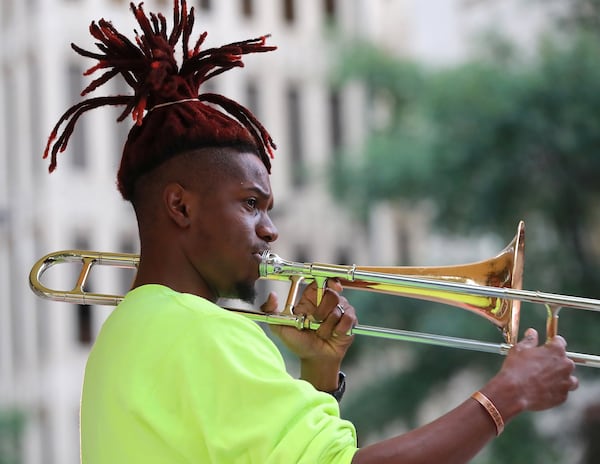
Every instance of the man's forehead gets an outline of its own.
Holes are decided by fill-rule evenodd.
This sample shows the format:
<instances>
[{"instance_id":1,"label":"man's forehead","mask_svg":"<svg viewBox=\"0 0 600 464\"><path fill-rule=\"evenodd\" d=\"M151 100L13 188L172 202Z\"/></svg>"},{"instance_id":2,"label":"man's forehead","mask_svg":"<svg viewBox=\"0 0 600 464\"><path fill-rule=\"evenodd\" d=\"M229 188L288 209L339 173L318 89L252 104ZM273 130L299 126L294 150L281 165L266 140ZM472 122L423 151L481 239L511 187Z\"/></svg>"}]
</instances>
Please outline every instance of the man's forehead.
<instances>
[{"instance_id":1,"label":"man's forehead","mask_svg":"<svg viewBox=\"0 0 600 464\"><path fill-rule=\"evenodd\" d=\"M271 195L271 189L269 175L262 161L256 156L242 157L243 158L247 158L246 162L240 159L240 167L237 179L243 188L256 190L260 193L266 196Z\"/></svg>"},{"instance_id":2,"label":"man's forehead","mask_svg":"<svg viewBox=\"0 0 600 464\"><path fill-rule=\"evenodd\" d=\"M227 188L234 188L237 190L252 190L259 194L267 196L271 196L271 189L269 175L267 169L261 159L254 152L246 152L230 150L219 152L213 152L206 158L202 159L202 154L198 154L197 159L200 166L200 177L196 179L202 183L205 187L212 189L218 189L219 185L228 186Z\"/></svg>"},{"instance_id":3,"label":"man's forehead","mask_svg":"<svg viewBox=\"0 0 600 464\"><path fill-rule=\"evenodd\" d=\"M268 182L269 176L267 169L261 160L256 154L249 152L238 152L225 155L227 166L224 170L225 173L230 175L231 177L246 180L252 180Z\"/></svg>"},{"instance_id":4,"label":"man's forehead","mask_svg":"<svg viewBox=\"0 0 600 464\"><path fill-rule=\"evenodd\" d=\"M211 180L233 178L237 179L244 178L248 178L269 177L268 171L261 159L256 153L250 150L244 150L226 147L220 147L216 148L202 148L187 152L176 158L183 160L182 164L175 161L178 171L203 177L207 180Z\"/></svg>"}]
</instances>

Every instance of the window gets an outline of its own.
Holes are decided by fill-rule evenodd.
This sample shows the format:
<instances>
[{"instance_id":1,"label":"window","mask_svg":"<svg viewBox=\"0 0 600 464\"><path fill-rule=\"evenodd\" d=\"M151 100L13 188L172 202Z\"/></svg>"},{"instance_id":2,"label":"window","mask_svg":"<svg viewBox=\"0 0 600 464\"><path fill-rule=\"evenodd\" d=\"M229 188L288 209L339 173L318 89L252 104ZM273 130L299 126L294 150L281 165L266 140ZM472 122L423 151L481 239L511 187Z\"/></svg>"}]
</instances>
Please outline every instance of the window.
<instances>
[{"instance_id":1,"label":"window","mask_svg":"<svg viewBox=\"0 0 600 464\"><path fill-rule=\"evenodd\" d=\"M208 11L212 9L212 4L211 0L198 0L198 8L204 11Z\"/></svg>"},{"instance_id":2,"label":"window","mask_svg":"<svg viewBox=\"0 0 600 464\"><path fill-rule=\"evenodd\" d=\"M85 149L86 143L86 129L84 121L80 121L69 140L69 149L71 153L70 158L73 166L80 169L84 169L87 164ZM67 76L67 93L70 105L77 103L81 100L81 92L85 86L83 80L81 67L73 63L68 65Z\"/></svg>"},{"instance_id":3,"label":"window","mask_svg":"<svg viewBox=\"0 0 600 464\"><path fill-rule=\"evenodd\" d=\"M283 7L283 16L286 23L290 24L294 23L296 18L295 11L295 4L294 0L284 0Z\"/></svg>"},{"instance_id":4,"label":"window","mask_svg":"<svg viewBox=\"0 0 600 464\"><path fill-rule=\"evenodd\" d=\"M301 187L304 183L304 166L303 153L301 116L300 97L299 90L294 86L289 86L287 93L287 111L288 121L289 149L292 173L291 172L292 184L296 187Z\"/></svg>"},{"instance_id":5,"label":"window","mask_svg":"<svg viewBox=\"0 0 600 464\"><path fill-rule=\"evenodd\" d=\"M248 81L246 85L246 95L247 107L254 115L258 117L260 109L259 106L259 93L257 85L254 81Z\"/></svg>"},{"instance_id":6,"label":"window","mask_svg":"<svg viewBox=\"0 0 600 464\"><path fill-rule=\"evenodd\" d=\"M253 16L254 11L254 7L253 0L242 0L241 4L242 14L244 17L248 18Z\"/></svg>"},{"instance_id":7,"label":"window","mask_svg":"<svg viewBox=\"0 0 600 464\"><path fill-rule=\"evenodd\" d=\"M336 0L323 0L323 7L325 19L329 22L333 22L335 21L336 11Z\"/></svg>"},{"instance_id":8,"label":"window","mask_svg":"<svg viewBox=\"0 0 600 464\"><path fill-rule=\"evenodd\" d=\"M85 345L90 345L92 342L92 319L91 306L89 305L79 304L76 306L77 316L77 339L80 344ZM87 288L86 291L90 291Z\"/></svg>"},{"instance_id":9,"label":"window","mask_svg":"<svg viewBox=\"0 0 600 464\"><path fill-rule=\"evenodd\" d=\"M309 253L307 251L305 247L300 245L296 247L296 249L294 253L294 261L301 263L309 262L310 261L309 257Z\"/></svg>"},{"instance_id":10,"label":"window","mask_svg":"<svg viewBox=\"0 0 600 464\"><path fill-rule=\"evenodd\" d=\"M344 265L352 265L351 261L350 256L348 249L342 248L341 248L337 250L335 264Z\"/></svg>"},{"instance_id":11,"label":"window","mask_svg":"<svg viewBox=\"0 0 600 464\"><path fill-rule=\"evenodd\" d=\"M338 153L342 146L342 138L343 138L342 121L341 94L337 89L332 89L329 94L329 120L331 139L331 148L334 154Z\"/></svg>"},{"instance_id":12,"label":"window","mask_svg":"<svg viewBox=\"0 0 600 464\"><path fill-rule=\"evenodd\" d=\"M410 265L413 261L413 256L411 244L411 240L410 233L407 226L404 224L400 224L397 228L397 243L399 258L398 262L406 263L406 265Z\"/></svg>"}]
</instances>

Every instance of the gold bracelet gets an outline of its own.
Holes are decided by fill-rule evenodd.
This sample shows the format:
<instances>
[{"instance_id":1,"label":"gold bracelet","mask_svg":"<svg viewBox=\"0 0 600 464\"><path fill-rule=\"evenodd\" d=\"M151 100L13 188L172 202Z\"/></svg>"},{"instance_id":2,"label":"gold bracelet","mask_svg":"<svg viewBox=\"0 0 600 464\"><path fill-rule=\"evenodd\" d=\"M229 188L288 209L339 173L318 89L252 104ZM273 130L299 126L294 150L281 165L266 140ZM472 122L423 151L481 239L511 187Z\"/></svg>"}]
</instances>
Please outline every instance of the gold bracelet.
<instances>
[{"instance_id":1,"label":"gold bracelet","mask_svg":"<svg viewBox=\"0 0 600 464\"><path fill-rule=\"evenodd\" d=\"M477 391L470 396L481 404L489 414L495 425L496 429L496 436L498 436L503 432L504 428L504 421L501 414L489 398L479 391Z\"/></svg>"}]
</instances>

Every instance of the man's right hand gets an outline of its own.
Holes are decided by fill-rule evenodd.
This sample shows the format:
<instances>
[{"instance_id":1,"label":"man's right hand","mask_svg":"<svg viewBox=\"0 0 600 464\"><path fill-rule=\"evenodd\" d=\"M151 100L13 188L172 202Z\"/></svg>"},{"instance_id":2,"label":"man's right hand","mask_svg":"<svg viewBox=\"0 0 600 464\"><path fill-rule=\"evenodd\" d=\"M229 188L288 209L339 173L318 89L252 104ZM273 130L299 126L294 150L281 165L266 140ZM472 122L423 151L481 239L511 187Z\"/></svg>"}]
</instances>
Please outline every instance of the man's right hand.
<instances>
[{"instance_id":1,"label":"man's right hand","mask_svg":"<svg viewBox=\"0 0 600 464\"><path fill-rule=\"evenodd\" d=\"M482 391L489 395L506 420L521 411L538 411L551 408L565 402L569 392L577 389L579 383L577 378L573 374L575 364L566 355L566 342L563 337L557 336L539 346L537 330L529 329L525 332L524 338L511 349L500 371ZM511 395L495 391L495 389L507 389L511 390ZM506 404L509 400L508 396L512 396L513 404Z\"/></svg>"}]
</instances>

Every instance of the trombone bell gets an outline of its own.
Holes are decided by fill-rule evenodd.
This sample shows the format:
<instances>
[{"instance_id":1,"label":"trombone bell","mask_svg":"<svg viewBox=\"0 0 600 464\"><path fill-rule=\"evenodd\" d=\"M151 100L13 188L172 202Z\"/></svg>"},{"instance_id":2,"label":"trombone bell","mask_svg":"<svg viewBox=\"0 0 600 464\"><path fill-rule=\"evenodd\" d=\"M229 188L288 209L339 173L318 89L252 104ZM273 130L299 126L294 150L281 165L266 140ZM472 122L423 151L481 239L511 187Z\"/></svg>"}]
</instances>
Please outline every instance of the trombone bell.
<instances>
[{"instance_id":1,"label":"trombone bell","mask_svg":"<svg viewBox=\"0 0 600 464\"><path fill-rule=\"evenodd\" d=\"M275 254L265 251L260 269L260 276L267 279L291 281L292 288L284 312L293 315L293 302L298 291L296 287L301 283L316 281L319 287L325 288L327 278L338 278L344 287L433 301L463 308L482 316L501 329L506 343L515 344L518 337L520 310L520 300L456 291L439 287L444 284L467 286L474 288L492 288L522 289L522 284L524 257L524 223L520 221L515 238L496 256L487 260L459 266L424 267L360 267L355 265L349 266L314 263L297 263L281 259Z\"/></svg>"}]
</instances>

